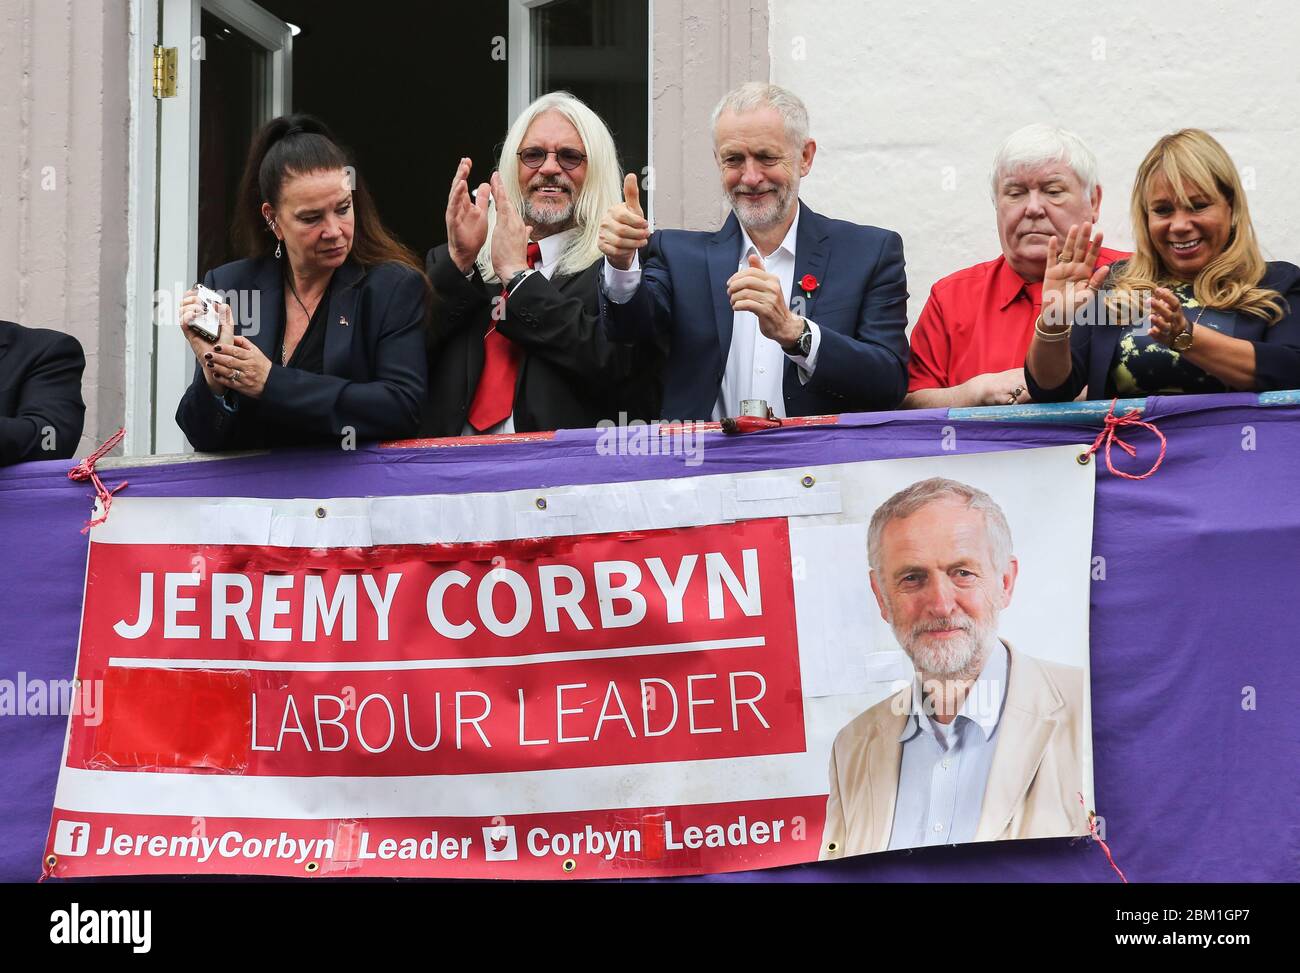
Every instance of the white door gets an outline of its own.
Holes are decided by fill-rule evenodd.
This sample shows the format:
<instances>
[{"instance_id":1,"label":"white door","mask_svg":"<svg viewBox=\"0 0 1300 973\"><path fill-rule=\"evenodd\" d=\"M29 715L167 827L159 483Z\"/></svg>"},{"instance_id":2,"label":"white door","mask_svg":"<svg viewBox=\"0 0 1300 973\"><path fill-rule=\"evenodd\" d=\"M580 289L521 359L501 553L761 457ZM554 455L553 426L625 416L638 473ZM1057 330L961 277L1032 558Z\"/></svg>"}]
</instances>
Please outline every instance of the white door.
<instances>
[{"instance_id":1,"label":"white door","mask_svg":"<svg viewBox=\"0 0 1300 973\"><path fill-rule=\"evenodd\" d=\"M154 349L152 371L152 426L147 447L144 436L137 434L132 452L179 453L191 449L174 420L175 410L194 373L194 356L176 324L178 300L196 281L198 273L200 102L203 66L214 30L254 53L248 63L254 99L247 110L256 126L291 109L291 73L292 27L249 0L159 0L162 48L177 48L176 94L160 101L157 146L157 214Z\"/></svg>"}]
</instances>

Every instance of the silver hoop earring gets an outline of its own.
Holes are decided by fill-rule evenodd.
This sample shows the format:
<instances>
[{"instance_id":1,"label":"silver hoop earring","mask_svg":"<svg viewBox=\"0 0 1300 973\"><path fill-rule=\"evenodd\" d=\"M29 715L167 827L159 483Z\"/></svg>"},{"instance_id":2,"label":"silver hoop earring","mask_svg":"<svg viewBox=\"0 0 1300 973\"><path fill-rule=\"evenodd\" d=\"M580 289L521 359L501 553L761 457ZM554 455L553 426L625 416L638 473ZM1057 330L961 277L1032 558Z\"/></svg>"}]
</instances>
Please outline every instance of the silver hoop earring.
<instances>
[{"instance_id":1,"label":"silver hoop earring","mask_svg":"<svg viewBox=\"0 0 1300 973\"><path fill-rule=\"evenodd\" d=\"M282 255L282 242L277 240L277 246L275 252L275 256L278 260Z\"/></svg>"}]
</instances>

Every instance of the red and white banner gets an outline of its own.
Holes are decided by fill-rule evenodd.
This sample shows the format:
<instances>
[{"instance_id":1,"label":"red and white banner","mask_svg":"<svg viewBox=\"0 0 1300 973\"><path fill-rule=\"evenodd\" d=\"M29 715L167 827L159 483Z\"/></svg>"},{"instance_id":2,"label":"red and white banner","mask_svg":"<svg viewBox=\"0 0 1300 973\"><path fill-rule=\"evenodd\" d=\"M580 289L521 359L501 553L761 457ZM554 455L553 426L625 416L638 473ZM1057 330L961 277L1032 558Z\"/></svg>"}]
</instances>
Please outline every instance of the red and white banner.
<instances>
[{"instance_id":1,"label":"red and white banner","mask_svg":"<svg viewBox=\"0 0 1300 973\"><path fill-rule=\"evenodd\" d=\"M830 468L566 489L539 501L536 494L308 501L119 499L90 543L77 678L102 684L102 711L72 715L46 857L47 874L203 873L544 878L661 875L757 868L817 860L826 810L826 759L835 730L862 709L864 695L909 675L895 665L872 672L863 515L844 501L845 475ZM638 493L674 497L671 503L628 503ZM900 654L882 645L875 664Z\"/></svg>"}]
</instances>

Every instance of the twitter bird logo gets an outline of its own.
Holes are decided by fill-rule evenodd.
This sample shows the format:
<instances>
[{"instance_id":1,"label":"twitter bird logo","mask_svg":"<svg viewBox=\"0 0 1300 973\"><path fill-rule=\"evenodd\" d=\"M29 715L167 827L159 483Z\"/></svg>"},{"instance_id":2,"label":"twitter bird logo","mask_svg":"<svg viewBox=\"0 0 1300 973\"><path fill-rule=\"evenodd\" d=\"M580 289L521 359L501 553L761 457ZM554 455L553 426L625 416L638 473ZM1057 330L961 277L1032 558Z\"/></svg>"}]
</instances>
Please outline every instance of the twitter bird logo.
<instances>
[{"instance_id":1,"label":"twitter bird logo","mask_svg":"<svg viewBox=\"0 0 1300 973\"><path fill-rule=\"evenodd\" d=\"M506 825L495 825L482 828L484 838L485 854L485 861L514 861L518 860L516 833L514 826Z\"/></svg>"}]
</instances>

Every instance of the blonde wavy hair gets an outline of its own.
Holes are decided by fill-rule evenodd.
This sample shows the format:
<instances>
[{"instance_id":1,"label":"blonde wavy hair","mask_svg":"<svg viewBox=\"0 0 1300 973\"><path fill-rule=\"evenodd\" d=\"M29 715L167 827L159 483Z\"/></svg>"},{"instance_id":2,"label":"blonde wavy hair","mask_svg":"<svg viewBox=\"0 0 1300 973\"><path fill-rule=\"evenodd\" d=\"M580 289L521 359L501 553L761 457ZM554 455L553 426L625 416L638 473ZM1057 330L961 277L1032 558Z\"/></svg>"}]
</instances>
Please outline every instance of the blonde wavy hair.
<instances>
[{"instance_id":1,"label":"blonde wavy hair","mask_svg":"<svg viewBox=\"0 0 1300 973\"><path fill-rule=\"evenodd\" d=\"M574 223L577 231L560 255L555 272L558 277L580 273L602 256L597 243L600 223L607 210L622 200L622 174L614 141L604 121L583 102L568 92L558 91L543 95L530 104L512 124L503 144L497 168L501 175L506 193L512 204L522 213L523 197L519 182L517 153L530 125L539 116L547 112L557 112L569 121L577 131L588 159L585 182L574 201ZM476 261L484 281L496 281L491 261L492 236L495 228L496 213L494 203L489 209L489 229L487 239Z\"/></svg>"},{"instance_id":2,"label":"blonde wavy hair","mask_svg":"<svg viewBox=\"0 0 1300 973\"><path fill-rule=\"evenodd\" d=\"M1194 298L1205 307L1250 313L1275 324L1284 314L1283 300L1279 292L1258 286L1267 269L1254 231L1243 186L1230 156L1218 141L1201 129L1184 129L1162 137L1144 158L1136 173L1131 200L1131 218L1136 241L1135 252L1122 268L1117 269L1106 286L1115 293L1106 303L1121 319L1126 315L1123 309L1136 307L1141 294L1178 282L1159 257L1150 235L1147 201L1157 177L1164 176L1181 206L1190 206L1189 187L1217 200L1226 200L1232 215L1227 247L1201 270L1193 283Z\"/></svg>"}]
</instances>

